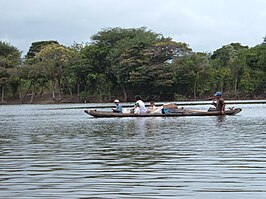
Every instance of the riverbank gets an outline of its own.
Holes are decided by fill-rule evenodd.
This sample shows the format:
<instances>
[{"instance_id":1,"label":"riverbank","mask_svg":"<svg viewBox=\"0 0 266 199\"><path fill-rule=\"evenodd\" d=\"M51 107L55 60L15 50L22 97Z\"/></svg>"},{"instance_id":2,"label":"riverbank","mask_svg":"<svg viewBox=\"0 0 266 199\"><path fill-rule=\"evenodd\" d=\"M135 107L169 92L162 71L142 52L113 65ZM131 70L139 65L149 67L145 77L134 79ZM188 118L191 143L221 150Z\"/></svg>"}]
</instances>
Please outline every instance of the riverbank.
<instances>
[{"instance_id":1,"label":"riverbank","mask_svg":"<svg viewBox=\"0 0 266 199\"><path fill-rule=\"evenodd\" d=\"M80 103L78 97L74 95L73 96L65 95L60 99L58 99L54 100L51 95L52 94L45 94L41 95L36 95L32 100L31 95L26 96L23 100L23 102L18 98L9 98L5 100L1 103L0 101L0 105L10 105L27 104L53 104L70 103Z\"/></svg>"}]
</instances>

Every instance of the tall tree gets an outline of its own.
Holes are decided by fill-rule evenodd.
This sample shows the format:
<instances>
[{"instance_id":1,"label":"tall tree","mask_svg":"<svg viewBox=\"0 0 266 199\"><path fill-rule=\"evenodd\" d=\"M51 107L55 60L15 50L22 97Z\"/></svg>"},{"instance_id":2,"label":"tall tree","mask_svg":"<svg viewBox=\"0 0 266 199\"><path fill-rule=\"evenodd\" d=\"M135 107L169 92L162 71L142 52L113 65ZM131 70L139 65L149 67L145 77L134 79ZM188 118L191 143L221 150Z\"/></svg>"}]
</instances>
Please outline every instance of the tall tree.
<instances>
[{"instance_id":1,"label":"tall tree","mask_svg":"<svg viewBox=\"0 0 266 199\"><path fill-rule=\"evenodd\" d=\"M114 75L119 86L122 90L124 95L124 100L127 100L127 89L131 88L135 86L140 87L141 84L142 90L147 91L150 87L150 79L148 78L149 74L145 74L145 72L149 72L145 66L150 66L149 62L151 59L148 55L148 49L154 46L158 43L170 40L169 38L165 38L161 35L145 29L147 28L141 28L139 29L114 29L114 33L119 32L120 38L116 37L114 44L113 39L111 44L113 47L110 51L108 55L111 65L111 73ZM152 53L155 55L155 52ZM142 82L145 81L145 84ZM163 61L160 63L164 63Z\"/></svg>"},{"instance_id":2,"label":"tall tree","mask_svg":"<svg viewBox=\"0 0 266 199\"><path fill-rule=\"evenodd\" d=\"M2 92L1 97L1 103L4 103L5 90L5 86L9 79L10 75L9 70L20 64L20 59L21 53L17 48L6 42L4 42L0 41L0 84Z\"/></svg>"},{"instance_id":3,"label":"tall tree","mask_svg":"<svg viewBox=\"0 0 266 199\"><path fill-rule=\"evenodd\" d=\"M250 66L250 74L252 81L254 85L255 90L254 91L256 95L260 95L265 96L266 94L266 44L262 43L250 49L247 54L246 63L249 68Z\"/></svg>"},{"instance_id":4,"label":"tall tree","mask_svg":"<svg viewBox=\"0 0 266 199\"><path fill-rule=\"evenodd\" d=\"M161 97L169 97L173 96L175 79L176 72L173 66L173 62L178 59L182 57L191 53L191 50L186 43L176 42L169 38L165 38L164 41L160 41L150 46L143 49L142 58L142 62L137 66L135 70L130 73L130 83L137 85L142 88L146 84L147 88L146 92Z\"/></svg>"},{"instance_id":5,"label":"tall tree","mask_svg":"<svg viewBox=\"0 0 266 199\"><path fill-rule=\"evenodd\" d=\"M110 71L110 62L108 56L109 51L107 47L103 45L91 44L92 45L87 45L80 51L81 57L81 61L79 64L78 68L85 73L81 74L80 72L79 78L80 82L83 82L83 85L81 85L81 89L82 94L87 96L82 97L85 98L92 96L97 99L101 98L105 100L110 100L110 89L112 82L116 83L115 82L112 75ZM104 80L105 84L101 84Z\"/></svg>"},{"instance_id":6,"label":"tall tree","mask_svg":"<svg viewBox=\"0 0 266 199\"><path fill-rule=\"evenodd\" d=\"M56 82L57 84L58 94L60 102L62 100L61 89L61 79L63 75L65 68L73 63L76 59L75 52L71 49L70 49L58 44L48 44L50 45L46 45L37 55L36 58L40 60L40 63L43 68L44 73L47 77L52 83L52 87L53 99L56 100L55 92Z\"/></svg>"},{"instance_id":7,"label":"tall tree","mask_svg":"<svg viewBox=\"0 0 266 199\"><path fill-rule=\"evenodd\" d=\"M222 48L216 50L211 56L213 66L216 72L216 82L218 86L217 89L226 92L229 96L230 94L236 98L237 98L238 94L238 87L239 83L241 80L241 76L243 69L245 66L245 54L248 50L248 46L244 46L239 43L231 43L231 44L223 46Z\"/></svg>"},{"instance_id":8,"label":"tall tree","mask_svg":"<svg viewBox=\"0 0 266 199\"><path fill-rule=\"evenodd\" d=\"M184 56L174 62L174 65L176 69L176 88L177 88L176 92L182 94L180 95L185 96L190 98L193 96L194 100L195 98L196 100L199 95L200 97L206 93L206 92L209 93L211 89L211 83L213 80L213 72L210 66L209 59L209 55L204 53L191 53L189 54Z\"/></svg>"},{"instance_id":9,"label":"tall tree","mask_svg":"<svg viewBox=\"0 0 266 199\"><path fill-rule=\"evenodd\" d=\"M50 44L60 44L56 41L53 40L49 41L41 41L33 42L30 47L29 50L26 55L26 60L29 61L31 60L29 59L35 58L38 53L46 46Z\"/></svg>"}]
</instances>

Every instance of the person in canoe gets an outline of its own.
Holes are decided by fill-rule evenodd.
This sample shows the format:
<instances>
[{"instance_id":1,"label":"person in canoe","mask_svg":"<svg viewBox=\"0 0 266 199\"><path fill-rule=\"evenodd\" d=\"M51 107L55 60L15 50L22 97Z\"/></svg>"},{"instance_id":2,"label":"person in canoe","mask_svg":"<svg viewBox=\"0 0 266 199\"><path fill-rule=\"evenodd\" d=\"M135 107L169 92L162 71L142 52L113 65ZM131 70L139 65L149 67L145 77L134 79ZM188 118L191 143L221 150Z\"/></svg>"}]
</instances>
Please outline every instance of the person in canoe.
<instances>
[{"instance_id":1,"label":"person in canoe","mask_svg":"<svg viewBox=\"0 0 266 199\"><path fill-rule=\"evenodd\" d=\"M150 101L150 105L147 109L147 113L152 113L158 108L155 106L155 102L154 101Z\"/></svg>"},{"instance_id":2,"label":"person in canoe","mask_svg":"<svg viewBox=\"0 0 266 199\"><path fill-rule=\"evenodd\" d=\"M141 96L140 95L136 95L135 98L136 102L134 108L133 106L132 112L136 114L144 114L148 111L147 110L144 103L141 99Z\"/></svg>"},{"instance_id":3,"label":"person in canoe","mask_svg":"<svg viewBox=\"0 0 266 199\"><path fill-rule=\"evenodd\" d=\"M115 99L114 102L116 106L115 108L112 108L113 112L120 113L122 113L122 106L118 103L120 103L118 99Z\"/></svg>"},{"instance_id":4,"label":"person in canoe","mask_svg":"<svg viewBox=\"0 0 266 199\"><path fill-rule=\"evenodd\" d=\"M147 109L147 113L153 114L156 113L162 113L162 107L157 107L155 106L155 102L154 101L150 101L150 105Z\"/></svg>"},{"instance_id":5,"label":"person in canoe","mask_svg":"<svg viewBox=\"0 0 266 199\"><path fill-rule=\"evenodd\" d=\"M211 103L215 106L216 110L216 111L220 111L221 114L224 114L225 110L225 102L223 98L222 97L222 93L220 92L216 92L214 95L216 102Z\"/></svg>"}]
</instances>

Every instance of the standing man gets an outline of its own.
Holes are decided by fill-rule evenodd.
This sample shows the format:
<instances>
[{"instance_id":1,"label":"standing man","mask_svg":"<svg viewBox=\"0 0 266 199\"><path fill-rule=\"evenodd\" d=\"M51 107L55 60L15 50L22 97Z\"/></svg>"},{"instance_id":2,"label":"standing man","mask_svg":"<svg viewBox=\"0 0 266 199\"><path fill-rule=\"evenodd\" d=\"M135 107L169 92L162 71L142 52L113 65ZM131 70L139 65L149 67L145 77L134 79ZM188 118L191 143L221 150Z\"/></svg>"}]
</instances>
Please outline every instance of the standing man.
<instances>
[{"instance_id":1,"label":"standing man","mask_svg":"<svg viewBox=\"0 0 266 199\"><path fill-rule=\"evenodd\" d=\"M119 100L117 99L115 99L114 102L116 105L116 107L111 109L114 111L112 112L121 113L122 113L122 106L119 104Z\"/></svg>"},{"instance_id":2,"label":"standing man","mask_svg":"<svg viewBox=\"0 0 266 199\"><path fill-rule=\"evenodd\" d=\"M222 93L220 92L216 92L214 95L216 102L211 103L216 107L217 112L218 111L220 111L221 114L224 114L225 108L225 103L223 98L222 97Z\"/></svg>"}]
</instances>

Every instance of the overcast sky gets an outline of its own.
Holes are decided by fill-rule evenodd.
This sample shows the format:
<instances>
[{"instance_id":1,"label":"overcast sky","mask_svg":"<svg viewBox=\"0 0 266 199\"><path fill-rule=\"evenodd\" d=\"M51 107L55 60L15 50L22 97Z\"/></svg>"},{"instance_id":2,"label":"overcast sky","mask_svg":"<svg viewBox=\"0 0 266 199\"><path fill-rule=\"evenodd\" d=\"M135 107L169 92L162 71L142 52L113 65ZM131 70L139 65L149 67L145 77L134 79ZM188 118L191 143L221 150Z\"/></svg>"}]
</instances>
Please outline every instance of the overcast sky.
<instances>
[{"instance_id":1,"label":"overcast sky","mask_svg":"<svg viewBox=\"0 0 266 199\"><path fill-rule=\"evenodd\" d=\"M0 0L0 8L1 12L0 17L0 41L6 41L20 49L25 54L28 50L32 42L46 40L55 40L64 45L68 46L74 43L90 42L90 37L104 28L112 28L116 27L131 28L147 27L147 29L171 38L175 41L187 43L195 51L211 52L227 44L234 42L239 42L243 45L247 45L251 47L261 43L266 33L266 0Z\"/></svg>"}]
</instances>

